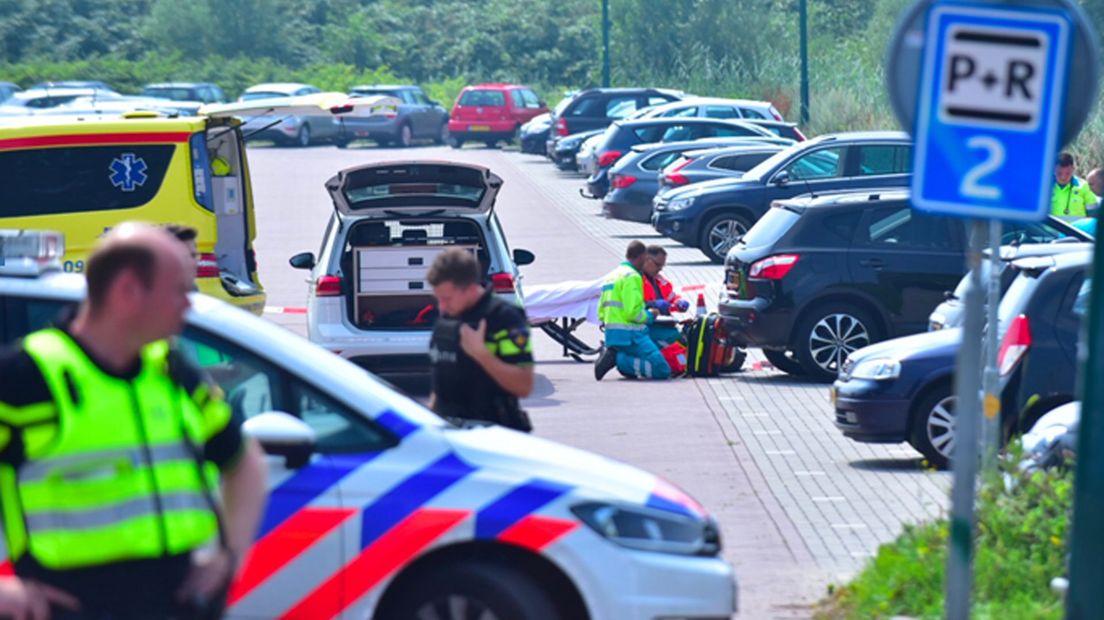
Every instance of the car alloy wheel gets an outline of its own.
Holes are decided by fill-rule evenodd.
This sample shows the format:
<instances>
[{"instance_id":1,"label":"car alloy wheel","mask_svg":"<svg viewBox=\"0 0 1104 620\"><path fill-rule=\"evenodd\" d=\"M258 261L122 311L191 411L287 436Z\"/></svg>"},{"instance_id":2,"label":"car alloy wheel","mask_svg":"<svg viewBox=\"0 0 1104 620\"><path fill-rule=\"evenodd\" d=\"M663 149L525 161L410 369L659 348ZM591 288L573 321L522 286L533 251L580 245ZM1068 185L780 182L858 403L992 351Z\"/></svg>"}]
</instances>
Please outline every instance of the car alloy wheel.
<instances>
[{"instance_id":1,"label":"car alloy wheel","mask_svg":"<svg viewBox=\"0 0 1104 620\"><path fill-rule=\"evenodd\" d=\"M810 332L807 344L812 359L820 369L831 375L837 375L844 361L850 353L871 343L871 337L865 324L858 317L845 313L832 313L820 319Z\"/></svg>"},{"instance_id":2,"label":"car alloy wheel","mask_svg":"<svg viewBox=\"0 0 1104 620\"><path fill-rule=\"evenodd\" d=\"M480 601L460 595L451 595L447 597L426 603L417 610L415 617L419 620L500 620L496 614Z\"/></svg>"},{"instance_id":3,"label":"car alloy wheel","mask_svg":"<svg viewBox=\"0 0 1104 620\"><path fill-rule=\"evenodd\" d=\"M701 249L714 263L722 263L729 250L747 233L749 227L739 216L720 216L708 222L705 233L705 241Z\"/></svg>"},{"instance_id":4,"label":"car alloy wheel","mask_svg":"<svg viewBox=\"0 0 1104 620\"><path fill-rule=\"evenodd\" d=\"M399 146L406 148L411 146L413 139L412 130L409 124L403 124L400 130L399 141Z\"/></svg>"},{"instance_id":5,"label":"car alloy wheel","mask_svg":"<svg viewBox=\"0 0 1104 620\"><path fill-rule=\"evenodd\" d=\"M923 391L920 397L911 410L909 443L924 456L928 464L935 468L944 469L949 465L956 443L955 406L955 398L950 381L944 381Z\"/></svg>"},{"instance_id":6,"label":"car alloy wheel","mask_svg":"<svg viewBox=\"0 0 1104 620\"><path fill-rule=\"evenodd\" d=\"M300 128L299 132L297 133L296 142L299 147L309 147L311 140L311 132L309 124L303 124Z\"/></svg>"},{"instance_id":7,"label":"car alloy wheel","mask_svg":"<svg viewBox=\"0 0 1104 620\"><path fill-rule=\"evenodd\" d=\"M954 408L955 398L952 394L936 402L927 413L925 423L925 430L927 441L942 458L945 462L949 462L955 446L956 434Z\"/></svg>"}]
</instances>

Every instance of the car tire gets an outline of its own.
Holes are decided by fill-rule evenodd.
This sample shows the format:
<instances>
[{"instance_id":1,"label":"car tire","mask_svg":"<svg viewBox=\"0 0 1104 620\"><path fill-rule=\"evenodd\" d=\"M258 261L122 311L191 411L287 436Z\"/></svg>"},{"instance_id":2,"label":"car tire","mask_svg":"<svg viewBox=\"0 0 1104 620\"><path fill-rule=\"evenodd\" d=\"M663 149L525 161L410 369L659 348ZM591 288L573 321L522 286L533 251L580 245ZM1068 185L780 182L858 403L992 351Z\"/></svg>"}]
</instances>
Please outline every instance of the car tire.
<instances>
[{"instance_id":1,"label":"car tire","mask_svg":"<svg viewBox=\"0 0 1104 620\"><path fill-rule=\"evenodd\" d=\"M404 123L400 128L396 141L397 145L401 148L409 148L413 143L413 130L409 123Z\"/></svg>"},{"instance_id":2,"label":"car tire","mask_svg":"<svg viewBox=\"0 0 1104 620\"><path fill-rule=\"evenodd\" d=\"M710 218L702 229L699 247L704 254L713 262L719 264L723 263L728 250L749 230L752 224L743 216L733 213L725 213Z\"/></svg>"},{"instance_id":3,"label":"car tire","mask_svg":"<svg viewBox=\"0 0 1104 620\"><path fill-rule=\"evenodd\" d=\"M448 143L450 147L455 149L459 149L463 148L464 140L450 135L449 140L448 138Z\"/></svg>"},{"instance_id":4,"label":"car tire","mask_svg":"<svg viewBox=\"0 0 1104 620\"><path fill-rule=\"evenodd\" d=\"M556 620L562 616L548 593L533 579L515 567L511 568L494 562L472 560L460 565L448 564L430 569L418 579L418 587L397 593L396 599L388 606L385 617L409 619L418 618L433 618L443 620L464 620L468 618L495 618L501 620Z\"/></svg>"},{"instance_id":5,"label":"car tire","mask_svg":"<svg viewBox=\"0 0 1104 620\"><path fill-rule=\"evenodd\" d=\"M910 422L910 445L922 454L931 466L940 469L948 468L950 457L955 444L954 406L955 398L951 382L944 382L933 388L927 390L917 402L912 412Z\"/></svg>"},{"instance_id":6,"label":"car tire","mask_svg":"<svg viewBox=\"0 0 1104 620\"><path fill-rule=\"evenodd\" d=\"M747 357L747 350L742 348L737 348L733 360L730 364L726 365L720 369L720 373L724 374L741 372Z\"/></svg>"},{"instance_id":7,"label":"car tire","mask_svg":"<svg viewBox=\"0 0 1104 620\"><path fill-rule=\"evenodd\" d=\"M768 362L777 369L787 374L794 376L801 376L805 374L805 370L796 356L792 351L775 350L763 349L762 351Z\"/></svg>"},{"instance_id":8,"label":"car tire","mask_svg":"<svg viewBox=\"0 0 1104 620\"><path fill-rule=\"evenodd\" d=\"M302 148L309 147L311 143L311 130L309 124L304 123L300 128L295 139L295 146Z\"/></svg>"},{"instance_id":9,"label":"car tire","mask_svg":"<svg viewBox=\"0 0 1104 620\"><path fill-rule=\"evenodd\" d=\"M881 339L879 327L868 313L850 304L827 304L815 308L803 317L796 331L795 350L796 357L807 375L817 380L832 381L837 378L840 366L848 354Z\"/></svg>"},{"instance_id":10,"label":"car tire","mask_svg":"<svg viewBox=\"0 0 1104 620\"><path fill-rule=\"evenodd\" d=\"M450 141L450 135L448 129L448 125L447 121L441 123L437 134L434 139L434 143L438 145L444 145Z\"/></svg>"}]
</instances>

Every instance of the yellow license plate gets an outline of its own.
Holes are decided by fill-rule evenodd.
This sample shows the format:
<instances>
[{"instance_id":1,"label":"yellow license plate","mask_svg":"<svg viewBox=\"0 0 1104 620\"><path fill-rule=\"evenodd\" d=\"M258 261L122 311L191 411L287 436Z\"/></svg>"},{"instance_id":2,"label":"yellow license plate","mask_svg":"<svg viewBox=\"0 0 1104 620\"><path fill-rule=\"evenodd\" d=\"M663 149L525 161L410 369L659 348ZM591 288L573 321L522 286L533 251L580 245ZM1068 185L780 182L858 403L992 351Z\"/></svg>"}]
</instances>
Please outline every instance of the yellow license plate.
<instances>
[{"instance_id":1,"label":"yellow license plate","mask_svg":"<svg viewBox=\"0 0 1104 620\"><path fill-rule=\"evenodd\" d=\"M469 125L469 131L476 132L486 132L490 131L490 127L486 125Z\"/></svg>"}]
</instances>

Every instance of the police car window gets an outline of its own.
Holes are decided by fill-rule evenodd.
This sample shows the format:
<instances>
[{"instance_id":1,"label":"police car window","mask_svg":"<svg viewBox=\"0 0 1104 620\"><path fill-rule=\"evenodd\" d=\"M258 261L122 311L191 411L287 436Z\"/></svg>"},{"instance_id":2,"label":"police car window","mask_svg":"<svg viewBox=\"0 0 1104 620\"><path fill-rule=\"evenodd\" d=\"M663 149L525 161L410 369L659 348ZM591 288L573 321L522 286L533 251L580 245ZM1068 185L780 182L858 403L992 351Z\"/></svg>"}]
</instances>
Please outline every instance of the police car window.
<instances>
[{"instance_id":1,"label":"police car window","mask_svg":"<svg viewBox=\"0 0 1104 620\"><path fill-rule=\"evenodd\" d=\"M293 381L293 398L300 417L316 433L316 451L324 454L366 452L377 451L392 446L393 442L389 437L372 427L361 417L309 385L298 381Z\"/></svg>"},{"instance_id":2,"label":"police car window","mask_svg":"<svg viewBox=\"0 0 1104 620\"><path fill-rule=\"evenodd\" d=\"M77 305L73 302L44 299L13 297L7 297L2 305L4 316L3 345L8 345L34 331L55 325L65 310Z\"/></svg>"},{"instance_id":3,"label":"police car window","mask_svg":"<svg viewBox=\"0 0 1104 620\"><path fill-rule=\"evenodd\" d=\"M843 151L842 147L818 149L801 157L786 167L791 180L806 180L835 178L841 176L842 172L841 168Z\"/></svg>"},{"instance_id":4,"label":"police car window","mask_svg":"<svg viewBox=\"0 0 1104 620\"><path fill-rule=\"evenodd\" d=\"M100 147L48 148L0 152L0 185L3 189L4 217L14 217L136 208L150 202L160 189L175 149L175 145L121 145Z\"/></svg>"}]
</instances>

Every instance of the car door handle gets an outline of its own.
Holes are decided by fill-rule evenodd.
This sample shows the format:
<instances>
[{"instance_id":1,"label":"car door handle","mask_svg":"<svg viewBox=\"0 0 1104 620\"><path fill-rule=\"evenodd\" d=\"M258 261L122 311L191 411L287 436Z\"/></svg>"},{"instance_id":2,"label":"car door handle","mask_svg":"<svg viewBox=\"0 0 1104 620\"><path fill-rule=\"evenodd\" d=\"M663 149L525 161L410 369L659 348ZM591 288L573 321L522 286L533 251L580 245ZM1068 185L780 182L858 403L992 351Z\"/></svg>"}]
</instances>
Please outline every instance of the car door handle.
<instances>
[{"instance_id":1,"label":"car door handle","mask_svg":"<svg viewBox=\"0 0 1104 620\"><path fill-rule=\"evenodd\" d=\"M868 267L877 270L881 270L886 265L882 259L874 258L869 259L864 259L859 261L859 265L864 267Z\"/></svg>"}]
</instances>

